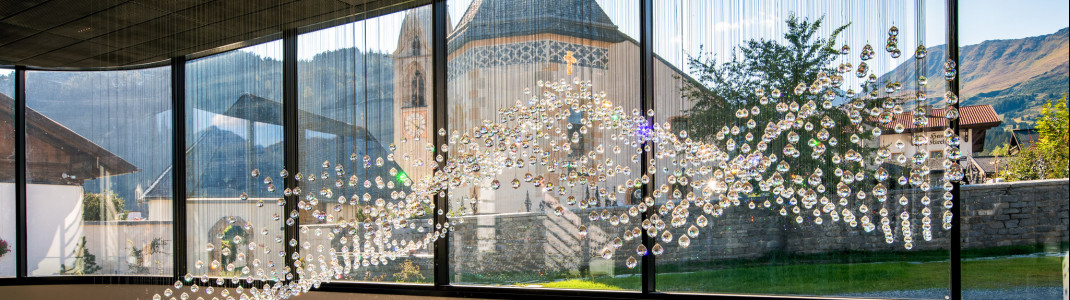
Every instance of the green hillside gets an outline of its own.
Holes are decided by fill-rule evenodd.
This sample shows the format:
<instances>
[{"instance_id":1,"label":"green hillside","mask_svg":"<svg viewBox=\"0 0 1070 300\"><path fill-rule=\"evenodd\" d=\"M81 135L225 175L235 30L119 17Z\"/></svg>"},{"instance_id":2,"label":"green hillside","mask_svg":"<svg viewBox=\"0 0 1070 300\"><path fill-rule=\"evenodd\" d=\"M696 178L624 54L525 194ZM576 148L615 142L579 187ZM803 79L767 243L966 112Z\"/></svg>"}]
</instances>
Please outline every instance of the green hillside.
<instances>
[{"instance_id":1,"label":"green hillside","mask_svg":"<svg viewBox=\"0 0 1070 300\"><path fill-rule=\"evenodd\" d=\"M985 152L1008 141L1011 129L1033 127L1032 121L1039 115L1041 106L1048 101L1061 98L1070 88L1070 63L1068 65L1070 28L1065 28L1051 34L1012 40L991 40L962 47L960 53L961 98L963 105L990 104L1003 119L1003 125L990 131L986 139ZM946 82L941 80L946 52L946 44L929 48L929 55L921 72L930 79L926 89L933 101L942 101L942 96L946 88ZM881 77L882 82L892 81L913 82L918 77L913 58Z\"/></svg>"}]
</instances>

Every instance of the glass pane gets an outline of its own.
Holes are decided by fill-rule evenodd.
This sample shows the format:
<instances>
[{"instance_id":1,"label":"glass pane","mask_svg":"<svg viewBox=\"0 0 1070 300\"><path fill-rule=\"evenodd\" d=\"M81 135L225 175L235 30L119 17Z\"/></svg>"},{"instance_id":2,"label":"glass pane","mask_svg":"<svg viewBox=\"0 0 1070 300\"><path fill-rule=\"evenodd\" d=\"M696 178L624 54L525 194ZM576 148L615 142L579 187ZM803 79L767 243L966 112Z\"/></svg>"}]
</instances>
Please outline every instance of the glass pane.
<instances>
[{"instance_id":1,"label":"glass pane","mask_svg":"<svg viewBox=\"0 0 1070 300\"><path fill-rule=\"evenodd\" d=\"M15 154L14 99L14 70L0 68L0 277L12 277L16 275L16 237L17 233L16 226L15 171Z\"/></svg>"},{"instance_id":2,"label":"glass pane","mask_svg":"<svg viewBox=\"0 0 1070 300\"><path fill-rule=\"evenodd\" d=\"M154 189L170 185L171 143L172 139L170 69L163 67L126 71L66 72L27 71L26 101L27 171L27 218L34 225L27 228L28 271L31 276L67 275L153 275L170 276L172 272L172 228L170 196L152 197Z\"/></svg>"},{"instance_id":3,"label":"glass pane","mask_svg":"<svg viewBox=\"0 0 1070 300\"><path fill-rule=\"evenodd\" d=\"M637 247L642 245L636 235L640 220L636 185L641 175L636 148L627 135L635 118L639 118L639 88L638 1L448 1L453 31L449 36L447 76L450 158L456 165L457 180L450 183L450 271L452 284L473 285L510 285L547 288L635 290L640 288Z\"/></svg>"},{"instance_id":4,"label":"glass pane","mask_svg":"<svg viewBox=\"0 0 1070 300\"><path fill-rule=\"evenodd\" d=\"M655 223L670 224L654 234L665 253L657 256L657 291L897 298L942 298L948 294L948 232L943 228L945 126L943 94L942 65L943 8L899 2L839 2L771 3L747 1L655 1L654 28L656 118L662 129L676 135L657 148L656 207ZM920 45L928 46L924 58L914 59Z\"/></svg>"},{"instance_id":5,"label":"glass pane","mask_svg":"<svg viewBox=\"0 0 1070 300\"><path fill-rule=\"evenodd\" d=\"M282 89L282 41L276 41L189 61L186 71L187 97L186 101L187 215L187 253L188 269L191 274L207 281L208 276L235 279L266 279L277 280L286 276L284 257L284 218L282 195L282 177L279 173L283 170Z\"/></svg>"},{"instance_id":6,"label":"glass pane","mask_svg":"<svg viewBox=\"0 0 1070 300\"><path fill-rule=\"evenodd\" d=\"M1038 299L1059 299L1065 292L1065 265L1068 247L1067 162L1067 92L1070 85L1067 69L1067 44L1070 37L1068 4L1060 2L1043 3L1043 9L1037 5L1011 5L999 2L981 2L959 5L960 96L963 118L960 124L965 142L972 146L964 160L967 184L963 187L962 268L963 299L1002 298ZM1007 27L991 24L1016 24Z\"/></svg>"},{"instance_id":7,"label":"glass pane","mask_svg":"<svg viewBox=\"0 0 1070 300\"><path fill-rule=\"evenodd\" d=\"M302 180L301 187L309 192L302 199L301 251L317 255L333 252L345 253L335 258L342 280L432 283L433 263L426 238L433 204L418 201L411 187L412 179L429 176L431 168L424 145L431 141L431 7L425 6L305 34L298 37L299 77L300 172L318 180ZM380 227L388 221L392 228Z\"/></svg>"}]
</instances>

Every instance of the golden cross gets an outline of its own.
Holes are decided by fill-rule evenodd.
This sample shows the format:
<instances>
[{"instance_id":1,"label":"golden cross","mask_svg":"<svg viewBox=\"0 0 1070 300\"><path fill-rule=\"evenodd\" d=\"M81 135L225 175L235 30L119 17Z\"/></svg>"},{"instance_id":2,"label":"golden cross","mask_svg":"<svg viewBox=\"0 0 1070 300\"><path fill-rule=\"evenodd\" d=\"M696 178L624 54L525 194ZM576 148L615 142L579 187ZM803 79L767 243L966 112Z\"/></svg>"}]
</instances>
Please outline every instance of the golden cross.
<instances>
[{"instance_id":1,"label":"golden cross","mask_svg":"<svg viewBox=\"0 0 1070 300\"><path fill-rule=\"evenodd\" d=\"M573 55L573 51L567 51L565 56L563 58L567 65L567 74L572 76L573 72L573 67L572 65L577 61Z\"/></svg>"}]
</instances>

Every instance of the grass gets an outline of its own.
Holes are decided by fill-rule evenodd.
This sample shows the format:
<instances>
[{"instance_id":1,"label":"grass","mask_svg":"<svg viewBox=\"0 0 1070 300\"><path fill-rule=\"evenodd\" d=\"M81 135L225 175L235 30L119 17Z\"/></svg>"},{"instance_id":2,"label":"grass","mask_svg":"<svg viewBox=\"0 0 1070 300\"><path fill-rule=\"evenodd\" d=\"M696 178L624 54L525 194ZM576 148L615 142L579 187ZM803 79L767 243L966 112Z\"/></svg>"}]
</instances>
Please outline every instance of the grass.
<instances>
[{"instance_id":1,"label":"grass","mask_svg":"<svg viewBox=\"0 0 1070 300\"><path fill-rule=\"evenodd\" d=\"M876 263L820 263L752 265L678 273L662 273L657 276L658 289L664 291L693 292L814 295L827 295L872 292L947 288L949 263L945 261L919 262L896 261ZM1001 289L1028 286L1058 287L1062 285L1061 257L1043 256L970 260L962 262L963 285L964 289ZM603 277L588 279L573 279L538 284L547 288L617 290L639 288L641 279L637 276L625 277ZM983 249L970 252L964 250L964 257L983 257L988 254L1018 254L1022 252L1035 253L1024 247L1013 247L1004 249ZM876 257L893 258L897 255L879 255Z\"/></svg>"},{"instance_id":2,"label":"grass","mask_svg":"<svg viewBox=\"0 0 1070 300\"><path fill-rule=\"evenodd\" d=\"M967 261L963 262L963 287L970 289L1001 289L1010 287L1031 286L1062 286L1062 266L1060 257L1044 256L1046 257L1029 257L985 260Z\"/></svg>"},{"instance_id":3,"label":"grass","mask_svg":"<svg viewBox=\"0 0 1070 300\"><path fill-rule=\"evenodd\" d=\"M569 280L552 282L541 284L541 287L545 288L564 289L576 289L599 290L622 290L621 286L616 286L604 283L578 279L571 279Z\"/></svg>"}]
</instances>

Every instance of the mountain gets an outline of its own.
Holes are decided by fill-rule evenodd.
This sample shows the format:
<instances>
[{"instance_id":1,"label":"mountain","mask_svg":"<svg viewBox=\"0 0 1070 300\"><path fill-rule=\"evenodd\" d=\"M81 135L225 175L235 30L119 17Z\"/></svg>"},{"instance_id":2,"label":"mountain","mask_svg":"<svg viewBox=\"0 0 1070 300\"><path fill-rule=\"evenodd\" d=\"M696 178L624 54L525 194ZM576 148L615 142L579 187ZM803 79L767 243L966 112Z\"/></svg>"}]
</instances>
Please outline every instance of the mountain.
<instances>
[{"instance_id":1,"label":"mountain","mask_svg":"<svg viewBox=\"0 0 1070 300\"><path fill-rule=\"evenodd\" d=\"M127 209L141 210L136 201L138 192L148 187L171 166L171 104L170 71L167 67L145 69L101 72L27 71L27 106L50 118L137 166L141 171L112 177L102 183L99 179L85 183L86 192L98 192L107 187L127 200ZM269 174L278 173L282 156L282 144L263 145L261 140L249 150L246 138L223 127L216 127L209 112L220 113L226 111L246 93L281 103L282 87L282 62L243 51L232 51L224 54L197 59L187 63L187 118L199 124L187 128L187 142L203 142L190 153L188 159L199 167L188 169L193 175L187 184L200 187L191 196L217 197L238 195L250 185L249 171L255 167ZM393 60L387 53L362 51L355 47L324 52L299 63L299 105L301 110L367 128L376 140L388 144L393 141L394 132L392 118L393 104ZM14 74L4 73L0 77L0 93L12 95L14 88ZM382 152L385 145L368 145L351 141L345 145L375 153ZM319 149L327 144L317 135L312 135L307 142ZM316 156L318 161L349 156L348 152L336 157ZM250 155L258 158L251 162L244 158ZM256 196L255 189L250 189L250 196Z\"/></svg>"},{"instance_id":2,"label":"mountain","mask_svg":"<svg viewBox=\"0 0 1070 300\"><path fill-rule=\"evenodd\" d=\"M1009 40L989 40L978 44L961 47L959 60L961 89L960 98L963 105L991 104L1002 119L1004 124L990 131L986 140L985 151L1009 141L1009 129L1020 128L1032 128L1041 106L1048 101L1062 98L1070 87L1070 28L1064 28L1052 34ZM929 54L921 71L929 78L926 89L930 99L941 102L947 83L942 77L946 53L946 44L929 48ZM915 65L915 59L911 58L880 78L880 82L915 82L918 70Z\"/></svg>"}]
</instances>

